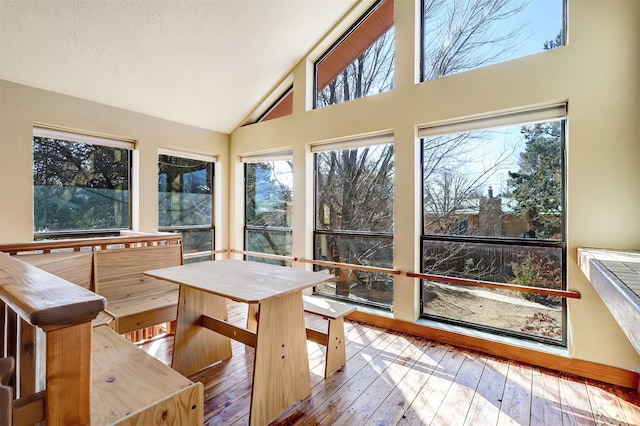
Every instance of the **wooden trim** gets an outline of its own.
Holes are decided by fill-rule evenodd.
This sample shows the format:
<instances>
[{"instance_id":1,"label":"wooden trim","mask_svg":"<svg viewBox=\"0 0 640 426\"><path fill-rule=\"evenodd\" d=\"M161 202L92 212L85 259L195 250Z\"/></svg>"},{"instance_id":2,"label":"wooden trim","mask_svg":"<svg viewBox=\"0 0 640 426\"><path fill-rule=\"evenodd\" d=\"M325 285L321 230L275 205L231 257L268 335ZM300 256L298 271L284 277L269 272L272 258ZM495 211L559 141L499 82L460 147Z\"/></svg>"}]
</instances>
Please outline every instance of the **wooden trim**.
<instances>
[{"instance_id":1,"label":"wooden trim","mask_svg":"<svg viewBox=\"0 0 640 426\"><path fill-rule=\"evenodd\" d=\"M163 242L170 244L181 244L182 238L181 234L173 233L157 233L159 234L127 235L112 237L70 239L47 241L39 241L19 243L0 244L0 252L5 252L14 255L21 252L25 252L42 251L46 253L58 249L73 249L78 252L81 248L90 248L99 247L103 249L110 245L118 245L123 244L129 246L133 244L157 244Z\"/></svg>"},{"instance_id":2,"label":"wooden trim","mask_svg":"<svg viewBox=\"0 0 640 426\"><path fill-rule=\"evenodd\" d=\"M264 258L281 260L286 261L294 261L295 259L294 257L257 252L243 250L231 249L230 251L231 253Z\"/></svg>"},{"instance_id":3,"label":"wooden trim","mask_svg":"<svg viewBox=\"0 0 640 426\"><path fill-rule=\"evenodd\" d=\"M322 261L310 259L300 258L294 258L293 261L304 263L322 266L334 267L335 268L358 270L363 271L380 273L384 273L396 275L400 275L401 271L400 270L385 268L368 266L364 265L357 265L353 264L336 262L328 261Z\"/></svg>"},{"instance_id":4,"label":"wooden trim","mask_svg":"<svg viewBox=\"0 0 640 426\"><path fill-rule=\"evenodd\" d=\"M549 289L529 286L525 286L485 281L459 278L432 274L406 272L406 275L409 277L461 285L482 287L489 288L496 288L506 290L518 291L528 293L533 293L568 298L581 299L581 293L576 291L570 291Z\"/></svg>"},{"instance_id":5,"label":"wooden trim","mask_svg":"<svg viewBox=\"0 0 640 426\"><path fill-rule=\"evenodd\" d=\"M640 385L640 377L637 372L587 361L520 347L504 343L495 342L478 337L473 337L450 331L443 330L425 325L377 315L359 311L356 311L346 316L347 319L358 321L393 330L496 356L513 360L557 371L637 390Z\"/></svg>"},{"instance_id":6,"label":"wooden trim","mask_svg":"<svg viewBox=\"0 0 640 426\"><path fill-rule=\"evenodd\" d=\"M14 400L12 406L13 426L31 425L45 421L45 390L16 400Z\"/></svg>"},{"instance_id":7,"label":"wooden trim","mask_svg":"<svg viewBox=\"0 0 640 426\"><path fill-rule=\"evenodd\" d=\"M257 335L249 330L233 325L225 321L204 315L199 318L199 325L210 330L218 333L252 347L255 348L257 340Z\"/></svg>"}]
</instances>

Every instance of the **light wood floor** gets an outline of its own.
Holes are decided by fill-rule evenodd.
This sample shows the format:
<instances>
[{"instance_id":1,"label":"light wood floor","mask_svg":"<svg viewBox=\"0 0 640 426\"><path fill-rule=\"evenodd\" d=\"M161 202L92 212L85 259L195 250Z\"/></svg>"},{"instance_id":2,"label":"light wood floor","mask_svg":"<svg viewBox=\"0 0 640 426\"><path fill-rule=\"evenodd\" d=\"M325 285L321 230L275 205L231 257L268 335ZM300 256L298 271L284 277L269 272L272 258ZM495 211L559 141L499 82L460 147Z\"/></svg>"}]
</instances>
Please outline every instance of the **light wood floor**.
<instances>
[{"instance_id":1,"label":"light wood floor","mask_svg":"<svg viewBox=\"0 0 640 426\"><path fill-rule=\"evenodd\" d=\"M327 379L323 378L324 361L323 348L315 343L308 343L312 390L311 396L295 405L273 422L278 425L503 425L599 425L604 424L640 426L640 395L632 390L541 369L505 359L488 356L459 348L346 320L347 366ZM233 358L192 375L190 379L205 384L205 425L246 425L248 420L254 349L233 343ZM173 344L172 336L143 345L144 349L169 365ZM246 316L246 306L229 302L230 322L244 324ZM307 324L320 329L325 321L315 317L307 317Z\"/></svg>"}]
</instances>

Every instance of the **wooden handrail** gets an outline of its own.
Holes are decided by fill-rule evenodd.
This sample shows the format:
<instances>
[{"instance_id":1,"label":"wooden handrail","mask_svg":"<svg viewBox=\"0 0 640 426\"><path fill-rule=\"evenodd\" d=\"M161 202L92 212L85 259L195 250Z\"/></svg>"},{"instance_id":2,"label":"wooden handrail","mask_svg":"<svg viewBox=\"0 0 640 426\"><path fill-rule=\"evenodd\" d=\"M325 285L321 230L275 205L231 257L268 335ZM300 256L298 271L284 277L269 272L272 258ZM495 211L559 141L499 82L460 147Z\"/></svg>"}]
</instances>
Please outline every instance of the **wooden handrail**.
<instances>
[{"instance_id":1,"label":"wooden handrail","mask_svg":"<svg viewBox=\"0 0 640 426\"><path fill-rule=\"evenodd\" d=\"M296 260L293 257L289 256L278 255L258 252L249 251L243 250L231 249L230 251L231 253L240 254L248 256L258 257L286 261L292 261Z\"/></svg>"},{"instance_id":2,"label":"wooden handrail","mask_svg":"<svg viewBox=\"0 0 640 426\"><path fill-rule=\"evenodd\" d=\"M26 263L16 259L4 253L0 253L0 298L14 311L33 326L46 327L59 327L73 325L92 321L106 306L106 298Z\"/></svg>"},{"instance_id":3,"label":"wooden handrail","mask_svg":"<svg viewBox=\"0 0 640 426\"><path fill-rule=\"evenodd\" d=\"M311 259L299 258L294 258L294 261L304 263L317 265L322 266L326 266L336 268L346 269L357 270L368 272L383 273L397 275L401 274L400 270L362 265L360 265L345 263L329 261L323 261Z\"/></svg>"},{"instance_id":4,"label":"wooden handrail","mask_svg":"<svg viewBox=\"0 0 640 426\"><path fill-rule=\"evenodd\" d=\"M219 249L215 250L209 250L197 252L187 253L184 254L183 257L185 259L195 258L204 256L208 255L223 254L227 254L229 250L225 249Z\"/></svg>"},{"instance_id":5,"label":"wooden handrail","mask_svg":"<svg viewBox=\"0 0 640 426\"><path fill-rule=\"evenodd\" d=\"M43 251L48 252L59 249L71 249L78 251L83 248L105 247L111 245L124 244L128 246L143 243L154 243L165 242L169 244L180 244L182 240L181 234L173 233L152 233L146 234L128 233L120 236L110 237L88 238L39 241L15 243L0 244L0 252L4 252L13 255L23 252Z\"/></svg>"},{"instance_id":6,"label":"wooden handrail","mask_svg":"<svg viewBox=\"0 0 640 426\"><path fill-rule=\"evenodd\" d=\"M531 293L568 298L579 299L581 298L581 293L576 291L555 290L529 286L523 286L515 284L508 284L477 280L467 279L431 274L406 272L407 277L417 278L453 284L490 288L494 288Z\"/></svg>"}]
</instances>

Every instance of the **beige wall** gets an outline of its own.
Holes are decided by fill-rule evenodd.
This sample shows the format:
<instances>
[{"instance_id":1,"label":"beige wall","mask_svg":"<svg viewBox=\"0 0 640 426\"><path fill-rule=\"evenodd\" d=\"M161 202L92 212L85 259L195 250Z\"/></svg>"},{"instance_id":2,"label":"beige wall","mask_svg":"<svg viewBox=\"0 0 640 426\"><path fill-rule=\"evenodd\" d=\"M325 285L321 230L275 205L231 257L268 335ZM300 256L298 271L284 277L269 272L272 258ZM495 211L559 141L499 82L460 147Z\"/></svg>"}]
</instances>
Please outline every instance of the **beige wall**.
<instances>
[{"instance_id":1,"label":"beige wall","mask_svg":"<svg viewBox=\"0 0 640 426\"><path fill-rule=\"evenodd\" d=\"M396 0L396 90L315 111L306 109L310 98L306 91L311 63L319 52L314 52L294 69L294 115L236 129L231 135L230 167L237 175L231 183L230 248L242 248L242 184L238 157L245 153L291 147L294 153L294 256L311 256L312 206L312 168L308 147L311 143L387 130L395 132L396 189L395 198L395 244L394 267L403 271L419 271L420 199L418 166L420 158L415 128L421 125L557 102L568 101L568 166L567 187L568 253L569 289L581 291L583 298L569 303L569 354L577 358L640 371L640 359L576 264L576 248L580 246L640 249L640 99L640 2L633 0L569 0L568 46L438 80L416 84L416 9L414 1ZM394 315L398 318L413 321L419 314L419 282L399 275L395 280Z\"/></svg>"},{"instance_id":2,"label":"beige wall","mask_svg":"<svg viewBox=\"0 0 640 426\"><path fill-rule=\"evenodd\" d=\"M136 140L136 150L134 155L133 216L133 226L135 230L149 232L157 230L157 176L158 146L168 147L207 154L218 155L221 167L217 167L218 181L227 182L228 146L228 135L179 124L133 112L0 80L0 179L3 183L0 187L0 242L19 242L33 240L33 203L32 196L33 174L32 144L34 123L60 126L65 128ZM228 219L225 211L217 216L217 247L226 245L226 226L219 226ZM226 205L227 189L226 183L218 197Z\"/></svg>"}]
</instances>

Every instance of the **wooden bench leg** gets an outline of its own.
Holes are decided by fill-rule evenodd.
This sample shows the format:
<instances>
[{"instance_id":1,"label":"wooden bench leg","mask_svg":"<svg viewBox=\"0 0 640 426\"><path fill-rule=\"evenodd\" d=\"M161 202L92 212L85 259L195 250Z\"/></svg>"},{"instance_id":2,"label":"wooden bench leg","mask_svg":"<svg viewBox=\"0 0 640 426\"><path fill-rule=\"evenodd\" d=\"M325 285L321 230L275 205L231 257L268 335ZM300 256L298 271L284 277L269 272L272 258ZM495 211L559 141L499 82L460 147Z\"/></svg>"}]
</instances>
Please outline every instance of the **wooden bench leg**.
<instances>
[{"instance_id":1,"label":"wooden bench leg","mask_svg":"<svg viewBox=\"0 0 640 426\"><path fill-rule=\"evenodd\" d=\"M344 318L342 317L335 319L329 319L328 324L328 329L326 349L325 378L326 379L334 372L346 364L346 354L344 328Z\"/></svg>"}]
</instances>

